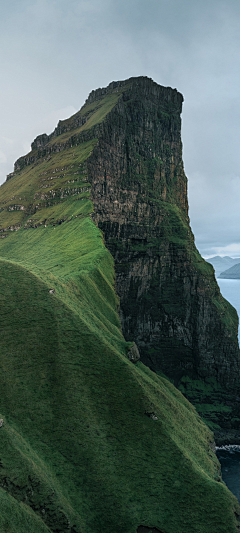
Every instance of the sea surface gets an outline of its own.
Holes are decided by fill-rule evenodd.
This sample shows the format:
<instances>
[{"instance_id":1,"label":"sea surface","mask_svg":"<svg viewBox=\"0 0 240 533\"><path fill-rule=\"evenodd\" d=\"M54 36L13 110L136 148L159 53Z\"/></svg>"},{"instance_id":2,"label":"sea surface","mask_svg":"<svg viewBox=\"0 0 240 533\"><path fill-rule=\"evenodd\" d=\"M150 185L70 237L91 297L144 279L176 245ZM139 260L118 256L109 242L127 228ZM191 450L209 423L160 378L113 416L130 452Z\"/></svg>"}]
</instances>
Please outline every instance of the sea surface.
<instances>
[{"instance_id":1,"label":"sea surface","mask_svg":"<svg viewBox=\"0 0 240 533\"><path fill-rule=\"evenodd\" d=\"M228 300L235 308L237 310L239 317L240 315L240 279L223 279L217 278L217 282L220 288L220 290L224 298ZM239 339L240 337L240 327L239 329Z\"/></svg>"},{"instance_id":2,"label":"sea surface","mask_svg":"<svg viewBox=\"0 0 240 533\"><path fill-rule=\"evenodd\" d=\"M237 498L240 503L240 446L230 445L232 446L225 446L217 449L217 456L221 464L222 476L223 480L231 491Z\"/></svg>"},{"instance_id":3,"label":"sea surface","mask_svg":"<svg viewBox=\"0 0 240 533\"><path fill-rule=\"evenodd\" d=\"M233 446L226 446L222 447L217 450L217 455L220 462L221 463L222 475L223 480L234 495L238 498L240 503L240 446ZM223 279L217 278L217 281L223 296L226 299L234 306L240 317L240 279ZM240 327L238 334L240 339Z\"/></svg>"}]
</instances>

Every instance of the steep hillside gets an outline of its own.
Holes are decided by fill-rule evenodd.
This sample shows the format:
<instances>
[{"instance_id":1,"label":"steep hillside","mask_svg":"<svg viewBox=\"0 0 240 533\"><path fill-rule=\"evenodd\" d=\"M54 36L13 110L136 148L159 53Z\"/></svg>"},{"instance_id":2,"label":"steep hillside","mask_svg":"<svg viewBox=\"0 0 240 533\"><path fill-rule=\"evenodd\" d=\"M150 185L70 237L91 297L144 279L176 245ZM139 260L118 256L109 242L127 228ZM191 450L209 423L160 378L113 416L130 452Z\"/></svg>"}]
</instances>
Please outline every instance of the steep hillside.
<instances>
[{"instance_id":1,"label":"steep hillside","mask_svg":"<svg viewBox=\"0 0 240 533\"><path fill-rule=\"evenodd\" d=\"M154 527L164 533L189 533L236 532L239 508L235 499L221 481L218 462L212 450L212 436L187 400L166 380L157 376L140 362L135 365L126 358L129 345L122 337L116 311L117 303L113 283L114 270L111 257L103 245L100 233L88 216L60 225L27 230L22 229L8 238L8 246L15 252L14 261L0 259L1 290L1 412L3 424L0 429L1 447L0 492L1 500L0 531L22 532L121 533L138 533L139 526Z\"/></svg>"},{"instance_id":2,"label":"steep hillside","mask_svg":"<svg viewBox=\"0 0 240 533\"><path fill-rule=\"evenodd\" d=\"M218 461L213 450L213 437L190 403L168 380L153 372L139 361L133 365L129 353L134 341L138 342L144 361L152 352L159 369L166 371L166 354L159 330L155 329L159 349L158 356L150 346L155 311L158 320L158 309L181 329L182 321L201 325L201 319L192 320L199 309L195 302L197 293L212 320L225 348L214 356L219 366L219 382L210 368L209 379L194 381L192 377L200 375L203 363L193 351L190 357L173 329L170 337L166 318L166 351L171 348L167 375L173 376L174 363L182 384L201 392L201 386L218 392L219 404L223 412L222 399L227 387L235 386L234 378L229 377L229 366L238 373L238 351L235 337L236 317L233 309L223 299L215 286L212 268L203 261L195 250L187 218L186 179L180 162L174 177L175 158L165 146L166 160L174 158L170 173L166 173L166 161L157 159L158 186L148 185L152 146L150 131L158 132L145 106L146 98L154 108L154 93L159 104L158 111L162 132L179 130L179 115L171 120L164 115L166 104L173 113L172 96L178 111L181 97L176 90L161 88L145 77L112 84L107 88L93 92L80 112L66 121L60 123L52 135L41 135L33 143L31 152L16 162L14 172L0 188L0 276L1 280L0 373L1 400L0 407L0 494L1 500L0 531L15 533L36 532L106 533L236 533L239 529L238 518L240 511L237 501L222 482ZM150 326L145 349L138 334L144 301ZM120 293L122 321L127 340L123 338L119 316L119 300L115 290L114 260L106 246L96 221L104 230L105 240L116 260L117 286ZM187 322L182 298L185 292L194 303L191 319ZM185 280L188 291L182 289L182 274L189 269L193 276ZM116 179L125 179L125 189L107 171L114 168ZM161 302L158 291L164 287L168 296ZM135 111L143 134L135 131ZM179 359L184 370L185 382L179 372ZM134 289L132 277L134 271L139 282ZM192 374L192 362L195 356L196 374ZM169 250L167 275L165 247ZM230 351L227 365L224 349ZM137 163L141 172L136 180ZM157 231L161 225L161 242ZM139 146L139 161L135 156ZM169 259L174 258L174 269Z\"/></svg>"}]
</instances>

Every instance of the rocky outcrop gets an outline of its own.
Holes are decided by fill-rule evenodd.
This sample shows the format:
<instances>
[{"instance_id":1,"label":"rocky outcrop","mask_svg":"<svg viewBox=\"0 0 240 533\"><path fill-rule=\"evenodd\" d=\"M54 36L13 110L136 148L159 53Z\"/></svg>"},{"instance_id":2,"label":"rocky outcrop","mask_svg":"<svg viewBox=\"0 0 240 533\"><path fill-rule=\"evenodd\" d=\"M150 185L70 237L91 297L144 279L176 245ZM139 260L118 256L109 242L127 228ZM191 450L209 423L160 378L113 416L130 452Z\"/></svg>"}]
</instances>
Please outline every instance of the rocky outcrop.
<instances>
[{"instance_id":1,"label":"rocky outcrop","mask_svg":"<svg viewBox=\"0 0 240 533\"><path fill-rule=\"evenodd\" d=\"M31 149L33 150L41 148L45 146L49 141L49 136L45 133L38 136L37 136L31 145Z\"/></svg>"},{"instance_id":2,"label":"rocky outcrop","mask_svg":"<svg viewBox=\"0 0 240 533\"><path fill-rule=\"evenodd\" d=\"M120 297L120 311L124 335L127 340L135 340L140 350L142 361L154 370L163 372L178 384L182 376L186 374L196 379L214 378L226 387L235 388L239 377L239 352L237 338L237 316L235 310L221 297L212 267L203 260L195 248L193 235L189 225L187 191L187 180L183 168L181 134L181 114L183 98L175 89L161 87L148 78L135 78L130 84L101 126L98 143L88 161L88 173L92 188L92 198L94 205L94 220L103 231L106 244L115 259L117 291ZM102 96L102 90L90 93L91 102Z\"/></svg>"},{"instance_id":3,"label":"rocky outcrop","mask_svg":"<svg viewBox=\"0 0 240 533\"><path fill-rule=\"evenodd\" d=\"M38 147L36 149L35 140L32 144L33 148L29 153L21 157L15 162L14 167L14 172L7 176L7 180L11 179L18 172L22 170L26 167L42 161L42 159L49 160L52 155L63 151L71 147L76 146L82 143L90 140L97 136L98 128L96 127L95 129L91 129L85 132L81 132L77 134L73 133L67 140L66 142L59 142L55 141L52 145L50 141L52 137L49 135L49 141L45 144L41 145L37 142ZM59 137L60 135L63 133L59 133Z\"/></svg>"},{"instance_id":4,"label":"rocky outcrop","mask_svg":"<svg viewBox=\"0 0 240 533\"><path fill-rule=\"evenodd\" d=\"M136 363L140 358L139 350L138 349L136 343L133 343L133 344L129 351L128 352L128 358L131 362Z\"/></svg>"}]
</instances>

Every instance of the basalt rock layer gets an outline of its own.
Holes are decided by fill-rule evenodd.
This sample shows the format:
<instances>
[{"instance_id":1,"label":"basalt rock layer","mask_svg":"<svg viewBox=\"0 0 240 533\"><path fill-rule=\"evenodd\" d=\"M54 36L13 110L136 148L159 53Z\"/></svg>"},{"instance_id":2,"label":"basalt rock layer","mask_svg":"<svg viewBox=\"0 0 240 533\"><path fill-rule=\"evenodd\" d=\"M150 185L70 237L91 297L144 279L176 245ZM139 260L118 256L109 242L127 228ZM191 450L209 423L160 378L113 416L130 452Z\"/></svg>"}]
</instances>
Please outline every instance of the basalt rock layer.
<instances>
[{"instance_id":1,"label":"basalt rock layer","mask_svg":"<svg viewBox=\"0 0 240 533\"><path fill-rule=\"evenodd\" d=\"M222 298L211 267L201 258L196 249L188 218L187 181L183 168L180 118L183 98L175 89L161 87L146 78L134 79L130 86L123 94L103 124L99 140L87 162L89 180L92 187L92 197L94 204L94 219L103 231L106 243L114 258L117 280L117 290L120 297L122 327L126 339L134 339L140 348L142 361L156 371L162 371L177 384L185 374L197 379L214 378L225 386L234 388L239 378L239 352L237 338L237 314ZM91 95L91 102L102 97L97 91Z\"/></svg>"},{"instance_id":2,"label":"basalt rock layer","mask_svg":"<svg viewBox=\"0 0 240 533\"><path fill-rule=\"evenodd\" d=\"M91 93L91 102L99 102L111 92L126 88L102 125L97 144L87 162L88 178L92 186L91 195L94 205L93 219L103 231L106 244L114 258L115 264L117 291L120 297L120 310L123 332L126 339L134 339L139 347L142 361L155 371L164 373L195 403L203 416L227 428L239 426L239 403L236 397L239 381L239 350L237 337L238 317L231 305L222 298L212 267L202 259L195 246L188 216L187 181L184 171L182 157L181 127L182 95L175 90L159 86L147 78L136 78L126 87L126 82L119 82L117 87ZM202 404L215 405L206 410ZM228 407L222 408L221 403L228 401ZM199 388L199 380L204 384Z\"/></svg>"}]
</instances>

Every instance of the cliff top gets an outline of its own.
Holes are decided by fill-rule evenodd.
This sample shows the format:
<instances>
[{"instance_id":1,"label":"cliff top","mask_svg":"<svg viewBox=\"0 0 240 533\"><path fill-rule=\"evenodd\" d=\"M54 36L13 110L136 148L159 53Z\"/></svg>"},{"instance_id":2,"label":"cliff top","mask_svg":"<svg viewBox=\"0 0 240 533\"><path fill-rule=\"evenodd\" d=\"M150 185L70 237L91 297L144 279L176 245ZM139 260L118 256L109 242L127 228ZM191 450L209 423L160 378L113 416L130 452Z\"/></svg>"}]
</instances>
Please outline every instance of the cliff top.
<instances>
[{"instance_id":1,"label":"cliff top","mask_svg":"<svg viewBox=\"0 0 240 533\"><path fill-rule=\"evenodd\" d=\"M167 87L160 85L147 76L140 76L138 77L132 77L126 80L116 81L111 82L107 87L101 88L96 89L91 91L84 105L86 105L103 97L108 94L112 94L113 92L117 92L121 89L127 89L131 87L135 90L139 90L148 92L150 96L152 94L157 94L161 98L164 96L170 99L179 99L183 103L183 98L182 94L178 92L176 88Z\"/></svg>"},{"instance_id":2,"label":"cliff top","mask_svg":"<svg viewBox=\"0 0 240 533\"><path fill-rule=\"evenodd\" d=\"M183 97L177 90L170 87L165 87L154 82L151 78L140 76L120 81L114 81L104 88L99 88L91 92L80 110L72 116L67 119L59 121L54 131L49 136L45 133L38 135L31 144L31 151L40 150L50 143L52 144L66 142L69 138L72 132L76 134L86 131L99 124L104 120L106 116L117 103L120 97L125 93L125 98L130 98L134 95L138 94L140 98L145 97L155 100L158 100L164 111L174 113L181 113L182 109ZM29 154L17 160L14 166L14 172L20 170L28 158ZM14 173L10 173L7 177L7 180L13 177Z\"/></svg>"}]
</instances>

